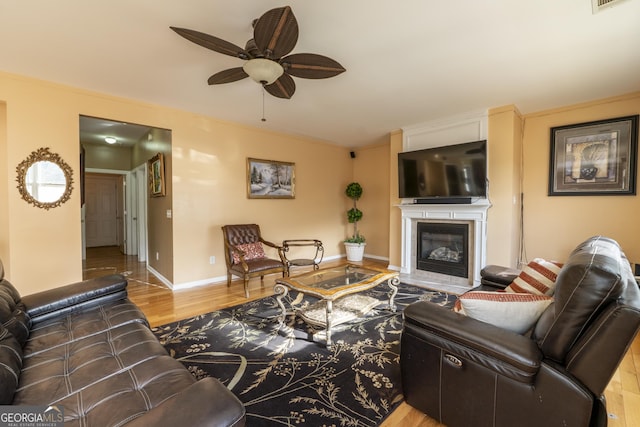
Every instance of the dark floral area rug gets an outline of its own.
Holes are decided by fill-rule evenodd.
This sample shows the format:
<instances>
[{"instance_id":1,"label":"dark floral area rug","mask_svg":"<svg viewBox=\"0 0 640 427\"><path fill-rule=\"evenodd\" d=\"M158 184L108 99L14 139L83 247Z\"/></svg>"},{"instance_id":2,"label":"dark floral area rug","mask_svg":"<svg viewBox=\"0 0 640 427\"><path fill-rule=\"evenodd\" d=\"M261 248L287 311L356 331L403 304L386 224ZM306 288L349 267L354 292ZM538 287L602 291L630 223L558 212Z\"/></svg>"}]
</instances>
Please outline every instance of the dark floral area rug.
<instances>
[{"instance_id":1,"label":"dark floral area rug","mask_svg":"<svg viewBox=\"0 0 640 427\"><path fill-rule=\"evenodd\" d=\"M456 299L455 295L430 290L401 283L395 301L398 308L396 313L387 310L389 287L384 283L362 294L381 300L381 304L366 314L332 329L333 346L330 350L325 347L324 333L313 329L296 315L286 315L284 327L279 327L280 310L274 297L268 297L241 305L157 327L153 331L172 356L183 363L196 378L211 376L219 379L243 402L247 410L247 426L285 426L302 425L325 426L377 426L402 402L399 361L399 343L402 326L401 312L408 304L420 300L430 301L443 306L452 307ZM291 291L287 303L294 309L301 309L317 301L313 298Z\"/></svg>"}]
</instances>

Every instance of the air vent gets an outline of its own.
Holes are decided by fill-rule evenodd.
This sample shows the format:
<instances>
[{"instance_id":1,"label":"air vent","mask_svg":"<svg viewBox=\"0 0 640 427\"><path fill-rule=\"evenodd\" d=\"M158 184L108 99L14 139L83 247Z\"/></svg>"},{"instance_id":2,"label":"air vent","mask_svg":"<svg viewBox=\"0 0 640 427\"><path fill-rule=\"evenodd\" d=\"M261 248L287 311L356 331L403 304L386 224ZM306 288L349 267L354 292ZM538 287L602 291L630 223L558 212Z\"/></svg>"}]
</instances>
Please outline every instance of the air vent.
<instances>
[{"instance_id":1,"label":"air vent","mask_svg":"<svg viewBox=\"0 0 640 427\"><path fill-rule=\"evenodd\" d=\"M592 10L593 14L594 14L603 10L614 6L620 3L626 1L624 0L591 0L592 4Z\"/></svg>"}]
</instances>

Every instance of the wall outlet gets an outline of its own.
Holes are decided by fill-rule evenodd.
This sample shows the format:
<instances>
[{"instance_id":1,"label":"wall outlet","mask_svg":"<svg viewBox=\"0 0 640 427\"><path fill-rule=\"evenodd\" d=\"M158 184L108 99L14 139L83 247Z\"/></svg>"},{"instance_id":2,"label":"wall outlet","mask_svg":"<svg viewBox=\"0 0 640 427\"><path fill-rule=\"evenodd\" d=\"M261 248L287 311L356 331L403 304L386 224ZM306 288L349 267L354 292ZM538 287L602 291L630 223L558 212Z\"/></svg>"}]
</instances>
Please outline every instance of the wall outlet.
<instances>
[{"instance_id":1,"label":"wall outlet","mask_svg":"<svg viewBox=\"0 0 640 427\"><path fill-rule=\"evenodd\" d=\"M211 265L215 264L215 256L210 256L209 261L209 262Z\"/></svg>"}]
</instances>

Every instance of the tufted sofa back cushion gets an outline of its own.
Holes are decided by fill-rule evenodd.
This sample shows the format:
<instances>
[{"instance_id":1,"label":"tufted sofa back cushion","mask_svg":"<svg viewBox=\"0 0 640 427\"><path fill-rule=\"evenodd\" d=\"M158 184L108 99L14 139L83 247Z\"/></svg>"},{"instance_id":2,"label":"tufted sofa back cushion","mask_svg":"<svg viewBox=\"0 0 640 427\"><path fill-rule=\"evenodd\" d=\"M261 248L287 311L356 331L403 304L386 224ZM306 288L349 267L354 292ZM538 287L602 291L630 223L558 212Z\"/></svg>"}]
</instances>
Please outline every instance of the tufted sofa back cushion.
<instances>
[{"instance_id":1,"label":"tufted sofa back cushion","mask_svg":"<svg viewBox=\"0 0 640 427\"><path fill-rule=\"evenodd\" d=\"M11 404L18 385L20 372L22 367L22 350L21 346L13 335L4 327L0 324L0 405L6 405Z\"/></svg>"},{"instance_id":2,"label":"tufted sofa back cushion","mask_svg":"<svg viewBox=\"0 0 640 427\"><path fill-rule=\"evenodd\" d=\"M4 278L4 269L0 260L0 322L17 340L22 348L28 337L31 325L31 321L27 313L24 305L21 301L20 295L13 285Z\"/></svg>"},{"instance_id":3,"label":"tufted sofa back cushion","mask_svg":"<svg viewBox=\"0 0 640 427\"><path fill-rule=\"evenodd\" d=\"M585 241L574 250L558 275L555 294L555 302L543 313L534 330L534 336L545 356L560 363L564 363L568 352L595 318L612 302L619 298L633 276L630 274L630 266L616 241L597 235Z\"/></svg>"}]
</instances>

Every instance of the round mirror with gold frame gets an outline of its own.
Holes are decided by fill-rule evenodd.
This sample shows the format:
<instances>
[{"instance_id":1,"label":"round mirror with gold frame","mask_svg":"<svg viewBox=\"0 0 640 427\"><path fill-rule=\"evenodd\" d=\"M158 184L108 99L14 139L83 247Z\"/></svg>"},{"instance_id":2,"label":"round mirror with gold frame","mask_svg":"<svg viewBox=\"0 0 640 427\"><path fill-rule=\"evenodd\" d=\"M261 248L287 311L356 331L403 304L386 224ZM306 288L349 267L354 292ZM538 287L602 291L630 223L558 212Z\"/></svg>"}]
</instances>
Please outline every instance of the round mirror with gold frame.
<instances>
[{"instance_id":1,"label":"round mirror with gold frame","mask_svg":"<svg viewBox=\"0 0 640 427\"><path fill-rule=\"evenodd\" d=\"M47 210L59 206L69 200L73 187L72 169L57 153L53 153L47 148L41 148L32 153L16 167L17 175L18 189L23 199L37 207Z\"/></svg>"}]
</instances>

